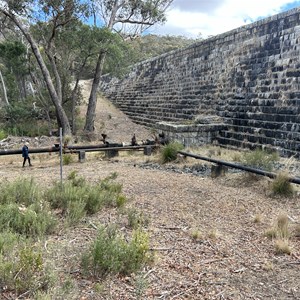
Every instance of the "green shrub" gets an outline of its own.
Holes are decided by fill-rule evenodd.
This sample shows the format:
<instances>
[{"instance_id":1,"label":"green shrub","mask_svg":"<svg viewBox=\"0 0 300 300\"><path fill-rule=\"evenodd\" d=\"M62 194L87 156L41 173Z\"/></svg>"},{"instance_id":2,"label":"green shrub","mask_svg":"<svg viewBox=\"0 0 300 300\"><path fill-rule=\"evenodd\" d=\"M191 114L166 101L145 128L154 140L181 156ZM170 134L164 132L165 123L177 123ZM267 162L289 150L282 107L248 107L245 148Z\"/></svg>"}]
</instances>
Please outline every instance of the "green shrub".
<instances>
[{"instance_id":1,"label":"green shrub","mask_svg":"<svg viewBox=\"0 0 300 300\"><path fill-rule=\"evenodd\" d=\"M273 181L271 185L272 194L277 195L291 196L294 194L294 190L292 185L289 181L288 178L289 178L288 174L282 172L277 175L277 176Z\"/></svg>"},{"instance_id":2,"label":"green shrub","mask_svg":"<svg viewBox=\"0 0 300 300\"><path fill-rule=\"evenodd\" d=\"M243 163L248 166L255 168L271 171L273 168L274 163L279 160L278 154L275 152L268 152L263 150L257 149L256 150L249 152L245 153L242 159L242 163Z\"/></svg>"},{"instance_id":3,"label":"green shrub","mask_svg":"<svg viewBox=\"0 0 300 300\"><path fill-rule=\"evenodd\" d=\"M63 164L66 165L67 165L71 164L74 160L73 161L73 157L72 155L68 153L69 154L63 154L63 158L62 161L63 159Z\"/></svg>"},{"instance_id":4,"label":"green shrub","mask_svg":"<svg viewBox=\"0 0 300 300\"><path fill-rule=\"evenodd\" d=\"M6 138L7 137L7 133L3 130L0 130L0 140L2 140Z\"/></svg>"},{"instance_id":5,"label":"green shrub","mask_svg":"<svg viewBox=\"0 0 300 300\"><path fill-rule=\"evenodd\" d=\"M49 233L53 232L57 221L56 220L49 210L47 210L45 205L44 209L38 210L37 211L36 206L32 205L28 207L21 207L16 204L6 204L0 206L0 230L5 231L7 230L28 236L42 236Z\"/></svg>"},{"instance_id":6,"label":"green shrub","mask_svg":"<svg viewBox=\"0 0 300 300\"><path fill-rule=\"evenodd\" d=\"M184 147L183 145L177 142L172 142L167 145L163 146L161 150L161 162L163 163L167 163L173 161L177 159L177 155L178 151L182 150Z\"/></svg>"},{"instance_id":7,"label":"green shrub","mask_svg":"<svg viewBox=\"0 0 300 300\"><path fill-rule=\"evenodd\" d=\"M144 215L143 213L134 208L132 208L127 210L128 225L130 228L137 229L143 226L144 226L148 225L149 221Z\"/></svg>"},{"instance_id":8,"label":"green shrub","mask_svg":"<svg viewBox=\"0 0 300 300\"><path fill-rule=\"evenodd\" d=\"M119 194L116 198L116 206L119 207L119 208L124 206L127 201L127 199L125 195Z\"/></svg>"},{"instance_id":9,"label":"green shrub","mask_svg":"<svg viewBox=\"0 0 300 300\"><path fill-rule=\"evenodd\" d=\"M7 287L9 289L14 289L19 294L25 292L35 291L41 289L46 288L50 283L50 278L47 273L45 269L44 262L42 256L42 252L38 249L34 249L33 247L19 244L17 249L16 247L11 253L7 253L5 256L0 254L0 284Z\"/></svg>"},{"instance_id":10,"label":"green shrub","mask_svg":"<svg viewBox=\"0 0 300 300\"><path fill-rule=\"evenodd\" d=\"M21 238L18 234L8 231L3 231L1 232L0 233L0 255L5 255L6 253L10 253Z\"/></svg>"},{"instance_id":11,"label":"green shrub","mask_svg":"<svg viewBox=\"0 0 300 300\"><path fill-rule=\"evenodd\" d=\"M126 198L121 195L122 185L111 181L115 178L115 174L112 175L102 180L97 184L89 184L83 177L78 177L72 172L68 177L69 180L61 185L61 182L57 183L51 188L45 192L45 197L54 209L61 209L63 215L68 217L68 222L74 223L76 219L79 222L80 216L87 214L93 214L105 207L118 207L124 204Z\"/></svg>"},{"instance_id":12,"label":"green shrub","mask_svg":"<svg viewBox=\"0 0 300 300\"><path fill-rule=\"evenodd\" d=\"M0 204L18 203L27 206L39 202L41 198L41 193L40 189L33 179L24 179L20 178L13 182L6 182L0 185Z\"/></svg>"},{"instance_id":13,"label":"green shrub","mask_svg":"<svg viewBox=\"0 0 300 300\"><path fill-rule=\"evenodd\" d=\"M71 181L75 179L77 177L77 173L79 173L75 170L72 171L68 174L67 179Z\"/></svg>"},{"instance_id":14,"label":"green shrub","mask_svg":"<svg viewBox=\"0 0 300 300\"><path fill-rule=\"evenodd\" d=\"M91 270L94 275L103 276L110 274L130 274L141 268L147 261L147 254L149 247L149 240L147 234L141 231L134 232L131 241L127 242L124 237L116 229L111 227L105 228L101 227L99 231L98 236L91 246L88 252L83 255L82 260L82 266L85 271L86 272Z\"/></svg>"},{"instance_id":15,"label":"green shrub","mask_svg":"<svg viewBox=\"0 0 300 300\"><path fill-rule=\"evenodd\" d=\"M2 184L0 188L0 230L10 230L17 233L29 236L40 236L52 232L56 224L56 220L50 210L48 203L43 200L42 201L41 192L39 188L32 179L19 179L14 182Z\"/></svg>"},{"instance_id":16,"label":"green shrub","mask_svg":"<svg viewBox=\"0 0 300 300\"><path fill-rule=\"evenodd\" d=\"M77 201L69 201L68 203L66 217L66 222L70 225L72 225L77 223L86 215L85 206L86 208L86 204L83 200L79 200Z\"/></svg>"}]
</instances>

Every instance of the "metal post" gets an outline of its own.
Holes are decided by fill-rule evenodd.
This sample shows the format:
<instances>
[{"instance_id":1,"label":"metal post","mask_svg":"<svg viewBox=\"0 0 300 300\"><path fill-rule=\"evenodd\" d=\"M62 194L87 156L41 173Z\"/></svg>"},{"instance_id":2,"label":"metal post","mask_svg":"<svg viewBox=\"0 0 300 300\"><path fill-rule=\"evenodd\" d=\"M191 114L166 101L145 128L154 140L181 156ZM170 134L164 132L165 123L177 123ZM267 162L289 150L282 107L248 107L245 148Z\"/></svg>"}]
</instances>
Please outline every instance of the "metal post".
<instances>
[{"instance_id":1,"label":"metal post","mask_svg":"<svg viewBox=\"0 0 300 300\"><path fill-rule=\"evenodd\" d=\"M60 128L60 175L61 187L63 183L62 174L62 128Z\"/></svg>"}]
</instances>

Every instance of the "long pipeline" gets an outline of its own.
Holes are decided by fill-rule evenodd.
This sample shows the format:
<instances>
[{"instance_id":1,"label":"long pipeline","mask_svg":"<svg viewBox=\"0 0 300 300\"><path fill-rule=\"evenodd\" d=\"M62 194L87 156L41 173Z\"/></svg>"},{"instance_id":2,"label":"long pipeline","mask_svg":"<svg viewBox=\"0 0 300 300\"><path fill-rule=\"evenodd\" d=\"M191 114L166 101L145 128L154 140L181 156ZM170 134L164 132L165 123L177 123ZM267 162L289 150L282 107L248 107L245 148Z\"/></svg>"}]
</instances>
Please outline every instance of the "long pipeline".
<instances>
[{"instance_id":1,"label":"long pipeline","mask_svg":"<svg viewBox=\"0 0 300 300\"><path fill-rule=\"evenodd\" d=\"M94 151L98 151L119 150L135 150L142 149L146 147L155 147L151 145L133 146L124 146L121 144L113 143L115 144L111 144L89 145L78 145L62 147L64 151L77 152L81 150L89 152ZM54 146L45 148L31 148L29 149L29 153L41 153L60 152L60 147L58 143ZM0 150L0 156L3 155L13 155L22 154L22 150L20 149L15 149L11 150Z\"/></svg>"},{"instance_id":2,"label":"long pipeline","mask_svg":"<svg viewBox=\"0 0 300 300\"><path fill-rule=\"evenodd\" d=\"M242 165L215 159L202 156L182 151L178 151L178 153L184 155L184 156L193 157L193 158L202 160L217 164L226 166L232 168L238 169L253 173L271 178L276 178L278 174L258 169ZM288 180L289 182L297 184L300 184L300 178L298 177L289 177Z\"/></svg>"}]
</instances>

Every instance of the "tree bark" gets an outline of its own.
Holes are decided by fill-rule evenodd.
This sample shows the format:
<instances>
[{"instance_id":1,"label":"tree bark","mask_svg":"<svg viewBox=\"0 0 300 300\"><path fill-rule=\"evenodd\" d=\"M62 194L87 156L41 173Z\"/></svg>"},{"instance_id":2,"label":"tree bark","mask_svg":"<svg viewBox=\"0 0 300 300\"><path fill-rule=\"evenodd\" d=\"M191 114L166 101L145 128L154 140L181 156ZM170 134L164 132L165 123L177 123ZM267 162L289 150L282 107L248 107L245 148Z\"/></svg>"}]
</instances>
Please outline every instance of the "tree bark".
<instances>
[{"instance_id":1,"label":"tree bark","mask_svg":"<svg viewBox=\"0 0 300 300\"><path fill-rule=\"evenodd\" d=\"M105 61L106 53L102 50L100 50L97 63L95 72L91 91L88 103L88 107L86 115L86 121L85 125L84 130L90 132L94 131L95 127L94 128L95 115L97 100L97 94L100 81L103 69L103 66ZM115 0L113 6L112 13L108 22L107 27L110 30L112 30L116 16L118 8L119 2L119 0Z\"/></svg>"},{"instance_id":2,"label":"tree bark","mask_svg":"<svg viewBox=\"0 0 300 300\"><path fill-rule=\"evenodd\" d=\"M4 99L7 105L10 105L8 100L6 88L5 84L1 71L0 72L0 79L2 84L3 90Z\"/></svg>"},{"instance_id":3,"label":"tree bark","mask_svg":"<svg viewBox=\"0 0 300 300\"><path fill-rule=\"evenodd\" d=\"M94 127L95 115L97 100L97 94L101 76L105 59L106 53L102 50L101 50L98 57L96 68L91 91L88 103L88 107L86 115L86 121L84 129L86 131L92 132L95 128Z\"/></svg>"},{"instance_id":4,"label":"tree bark","mask_svg":"<svg viewBox=\"0 0 300 300\"><path fill-rule=\"evenodd\" d=\"M29 43L36 59L39 65L49 93L52 101L55 107L57 116L62 127L63 135L71 135L71 129L69 121L60 101L60 100L54 86L49 72L41 54L35 41L29 32L26 31L22 24L17 18L16 16L10 13L5 10L0 8L0 12L1 12L6 16L12 20L14 24L18 27L25 37Z\"/></svg>"},{"instance_id":5,"label":"tree bark","mask_svg":"<svg viewBox=\"0 0 300 300\"><path fill-rule=\"evenodd\" d=\"M72 133L75 134L77 129L76 127L75 129L75 123L76 117L75 115L76 111L76 102L77 98L76 96L79 83L79 78L77 78L76 81L75 85L73 89L71 98L72 104L72 116L71 120L72 128Z\"/></svg>"}]
</instances>

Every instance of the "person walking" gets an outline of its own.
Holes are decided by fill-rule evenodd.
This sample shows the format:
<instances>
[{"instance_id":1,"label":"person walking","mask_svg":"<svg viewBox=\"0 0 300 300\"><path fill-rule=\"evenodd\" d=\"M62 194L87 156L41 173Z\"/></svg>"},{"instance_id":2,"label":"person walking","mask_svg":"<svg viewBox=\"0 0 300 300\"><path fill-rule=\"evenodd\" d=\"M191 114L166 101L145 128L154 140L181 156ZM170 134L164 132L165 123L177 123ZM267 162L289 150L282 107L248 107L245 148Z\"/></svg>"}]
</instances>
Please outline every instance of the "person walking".
<instances>
[{"instance_id":1,"label":"person walking","mask_svg":"<svg viewBox=\"0 0 300 300\"><path fill-rule=\"evenodd\" d=\"M23 167L24 169L25 165L27 159L29 163L29 166L32 166L31 161L29 155L28 143L25 143L23 147L22 148L22 157L24 158L23 163Z\"/></svg>"}]
</instances>

